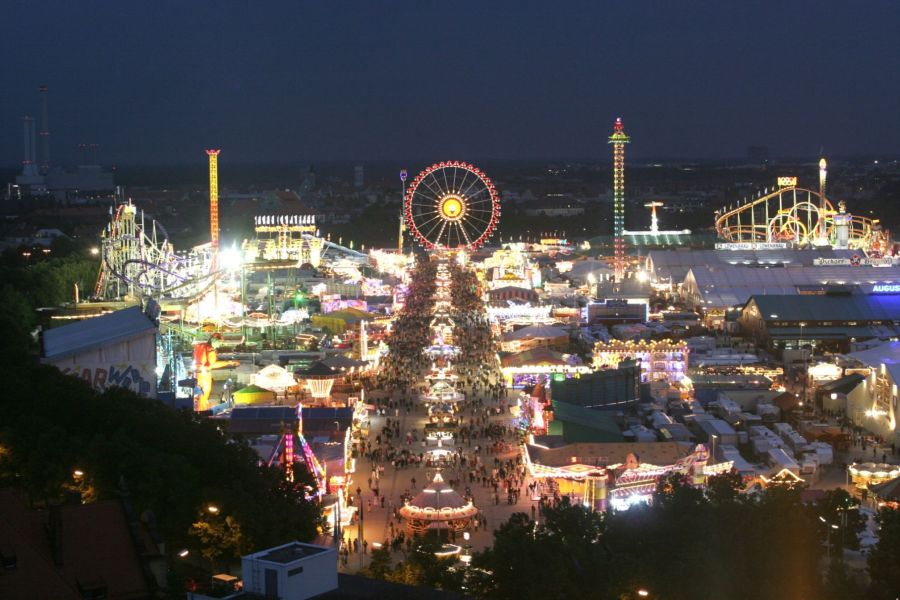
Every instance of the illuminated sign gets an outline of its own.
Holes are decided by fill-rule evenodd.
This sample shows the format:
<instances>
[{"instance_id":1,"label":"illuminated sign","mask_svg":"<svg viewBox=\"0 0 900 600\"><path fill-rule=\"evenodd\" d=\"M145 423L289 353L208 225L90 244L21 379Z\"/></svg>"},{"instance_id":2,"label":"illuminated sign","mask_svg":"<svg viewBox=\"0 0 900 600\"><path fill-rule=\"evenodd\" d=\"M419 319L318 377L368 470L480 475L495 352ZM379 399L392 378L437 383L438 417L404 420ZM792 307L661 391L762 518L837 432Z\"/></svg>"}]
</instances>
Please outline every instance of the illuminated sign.
<instances>
[{"instance_id":1,"label":"illuminated sign","mask_svg":"<svg viewBox=\"0 0 900 600\"><path fill-rule=\"evenodd\" d=\"M813 262L813 266L863 266L861 265L876 267L889 267L893 265L893 261L892 257L879 257L865 258L859 255L854 255L849 258L816 258Z\"/></svg>"},{"instance_id":2,"label":"illuminated sign","mask_svg":"<svg viewBox=\"0 0 900 600\"><path fill-rule=\"evenodd\" d=\"M900 294L900 284L877 284L873 286L872 291L873 293L894 294Z\"/></svg>"},{"instance_id":3,"label":"illuminated sign","mask_svg":"<svg viewBox=\"0 0 900 600\"><path fill-rule=\"evenodd\" d=\"M797 177L793 176L783 176L777 178L777 185L780 187L796 187L798 181Z\"/></svg>"},{"instance_id":4,"label":"illuminated sign","mask_svg":"<svg viewBox=\"0 0 900 600\"><path fill-rule=\"evenodd\" d=\"M767 250L786 249L790 247L790 244L785 242L737 242L733 243L715 243L715 250Z\"/></svg>"}]
</instances>

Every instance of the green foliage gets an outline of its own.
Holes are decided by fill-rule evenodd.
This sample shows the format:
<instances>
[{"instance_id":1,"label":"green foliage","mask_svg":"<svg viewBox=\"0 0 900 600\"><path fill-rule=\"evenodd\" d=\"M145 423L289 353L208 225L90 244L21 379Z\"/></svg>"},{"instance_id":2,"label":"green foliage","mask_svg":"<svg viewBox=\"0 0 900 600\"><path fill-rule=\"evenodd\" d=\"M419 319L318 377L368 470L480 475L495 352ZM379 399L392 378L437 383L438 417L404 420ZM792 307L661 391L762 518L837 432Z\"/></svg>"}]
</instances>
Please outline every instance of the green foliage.
<instances>
[{"instance_id":1,"label":"green foliage","mask_svg":"<svg viewBox=\"0 0 900 600\"><path fill-rule=\"evenodd\" d=\"M732 469L731 471L709 477L707 483L706 495L710 502L715 505L721 505L733 502L737 499L743 484L742 476L736 470Z\"/></svg>"},{"instance_id":2,"label":"green foliage","mask_svg":"<svg viewBox=\"0 0 900 600\"><path fill-rule=\"evenodd\" d=\"M280 470L258 466L258 457L246 444L229 441L214 423L114 387L99 395L78 379L64 375L52 367L25 364L14 368L0 365L0 376L10 390L0 400L0 482L24 488L36 504L59 499L75 468L84 472L99 499L127 496L139 513L152 510L170 548L189 546L188 532L200 507L212 503L220 507L223 517L231 516L239 523L247 548L265 547L296 539L308 541L315 537L322 516L319 506L305 500L302 486L308 482L309 474L298 468L297 483L286 482Z\"/></svg>"},{"instance_id":3,"label":"green foliage","mask_svg":"<svg viewBox=\"0 0 900 600\"><path fill-rule=\"evenodd\" d=\"M360 571L360 574L372 578L385 580L392 569L392 563L390 551L387 547L373 549L371 553L371 557L369 565Z\"/></svg>"},{"instance_id":4,"label":"green foliage","mask_svg":"<svg viewBox=\"0 0 900 600\"><path fill-rule=\"evenodd\" d=\"M169 549L190 546L189 532L200 507L214 502L236 527L220 533L240 531L240 544L227 547L260 548L292 540L311 541L324 522L319 505L306 501L303 489L313 481L304 469L296 469L294 483L286 482L280 469L258 466L258 457L248 445L228 439L214 423L114 387L99 395L79 379L61 374L56 368L36 365L29 351L35 349L29 333L39 322L35 308L55 305L73 298L73 284L78 283L83 298L92 293L98 266L97 258L61 245L57 250L71 252L71 256L25 263L20 253L4 253L0 259L0 278L4 303L0 308L0 325L4 333L0 363L0 378L8 391L0 397L0 485L17 486L25 491L36 506L60 500L67 490L89 491L82 497L100 499L127 497L139 514L152 510ZM84 473L77 482L72 475L76 469ZM214 540L214 530L203 534Z\"/></svg>"},{"instance_id":5,"label":"green foliage","mask_svg":"<svg viewBox=\"0 0 900 600\"><path fill-rule=\"evenodd\" d=\"M226 568L229 560L236 559L250 550L245 540L240 526L236 519L230 516L222 517L215 515L197 521L191 526L190 535L197 538L201 544L201 554L214 565L220 564L223 560Z\"/></svg>"},{"instance_id":6,"label":"green foliage","mask_svg":"<svg viewBox=\"0 0 900 600\"><path fill-rule=\"evenodd\" d=\"M825 491L824 496L817 501L814 508L817 517L821 517L819 524L822 537L829 536L829 541L836 548L841 545L847 549L859 550L859 536L865 528L865 521L859 510L859 501L843 489L834 489ZM839 529L833 529L831 525L837 525Z\"/></svg>"},{"instance_id":7,"label":"green foliage","mask_svg":"<svg viewBox=\"0 0 900 600\"><path fill-rule=\"evenodd\" d=\"M23 360L37 348L29 334L40 322L36 308L54 306L74 300L74 286L77 282L83 299L92 293L98 272L98 259L75 253L65 258L54 258L26 264L18 253L5 252L0 260L0 291L4 301L0 311L0 327L5 336L0 351L0 359L6 364Z\"/></svg>"},{"instance_id":8,"label":"green foliage","mask_svg":"<svg viewBox=\"0 0 900 600\"><path fill-rule=\"evenodd\" d=\"M651 599L692 600L699 598L727 598L731 600L781 600L862 597L860 584L839 563L823 574L824 537L816 511L801 501L801 488L772 487L756 495L738 494L740 479L727 474L711 479L706 495L678 475L661 480L651 505L634 507L624 512L611 512L602 517L579 506L562 505L546 509L539 524L522 513L514 515L495 532L494 547L474 556L470 589L480 598L556 599L573 597L606 600L635 597L638 589L648 589ZM885 576L898 564L896 554L883 560Z\"/></svg>"},{"instance_id":9,"label":"green foliage","mask_svg":"<svg viewBox=\"0 0 900 600\"><path fill-rule=\"evenodd\" d=\"M449 559L439 558L434 554L441 548L441 542L433 535L429 535L424 538L415 538L410 551L404 560L393 566L390 552L386 547L372 550L370 565L359 571L362 575L406 585L457 590L462 587L462 572L449 568L453 562Z\"/></svg>"},{"instance_id":10,"label":"green foliage","mask_svg":"<svg viewBox=\"0 0 900 600\"><path fill-rule=\"evenodd\" d=\"M478 597L487 598L551 599L555 598L590 597L591 590L602 590L608 588L607 553L601 540L605 524L601 516L580 506L569 506L565 500L559 507L544 507L542 524L535 523L524 513L516 513L495 532L495 542L492 548L475 555L472 561L471 587Z\"/></svg>"},{"instance_id":11,"label":"green foliage","mask_svg":"<svg viewBox=\"0 0 900 600\"><path fill-rule=\"evenodd\" d=\"M900 591L900 510L885 508L880 510L876 518L879 528L879 540L868 556L869 573L872 580L872 599L893 599Z\"/></svg>"}]
</instances>

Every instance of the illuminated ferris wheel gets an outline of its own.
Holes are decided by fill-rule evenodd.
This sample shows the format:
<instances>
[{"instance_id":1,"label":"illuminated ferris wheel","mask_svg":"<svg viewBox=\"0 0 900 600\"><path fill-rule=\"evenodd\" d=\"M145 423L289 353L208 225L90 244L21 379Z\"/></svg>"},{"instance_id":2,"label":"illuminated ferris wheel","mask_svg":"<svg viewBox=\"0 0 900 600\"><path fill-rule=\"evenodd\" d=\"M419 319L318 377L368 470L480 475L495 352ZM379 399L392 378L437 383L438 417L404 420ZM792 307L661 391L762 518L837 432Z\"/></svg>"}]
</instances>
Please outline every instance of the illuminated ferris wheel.
<instances>
[{"instance_id":1,"label":"illuminated ferris wheel","mask_svg":"<svg viewBox=\"0 0 900 600\"><path fill-rule=\"evenodd\" d=\"M486 174L472 165L457 161L436 163L422 171L412 182L404 200L404 214L407 225L419 243L427 249L475 249L481 246L494 231L500 214L499 197L493 184Z\"/></svg>"}]
</instances>

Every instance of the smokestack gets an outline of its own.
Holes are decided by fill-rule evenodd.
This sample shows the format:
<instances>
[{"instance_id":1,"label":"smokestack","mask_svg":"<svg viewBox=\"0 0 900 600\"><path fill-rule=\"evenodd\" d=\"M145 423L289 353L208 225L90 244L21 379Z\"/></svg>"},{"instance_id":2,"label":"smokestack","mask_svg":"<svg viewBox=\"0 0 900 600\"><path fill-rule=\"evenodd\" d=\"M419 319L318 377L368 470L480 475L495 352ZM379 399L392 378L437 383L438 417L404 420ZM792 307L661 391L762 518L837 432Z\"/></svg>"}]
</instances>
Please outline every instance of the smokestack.
<instances>
[{"instance_id":1,"label":"smokestack","mask_svg":"<svg viewBox=\"0 0 900 600\"><path fill-rule=\"evenodd\" d=\"M30 160L36 173L37 171L37 160L36 156L37 152L36 131L36 127L35 120L32 118L29 119L30 123L30 149L31 155Z\"/></svg>"},{"instance_id":2,"label":"smokestack","mask_svg":"<svg viewBox=\"0 0 900 600\"><path fill-rule=\"evenodd\" d=\"M40 135L42 146L42 158L40 168L40 174L46 174L50 168L50 136L48 118L48 85L40 85L39 92L41 96L42 112L42 119Z\"/></svg>"},{"instance_id":3,"label":"smokestack","mask_svg":"<svg viewBox=\"0 0 900 600\"><path fill-rule=\"evenodd\" d=\"M24 135L23 144L24 150L22 163L23 167L23 175L27 171L30 160L30 134L28 121L31 117L25 116L22 117Z\"/></svg>"},{"instance_id":4,"label":"smokestack","mask_svg":"<svg viewBox=\"0 0 900 600\"><path fill-rule=\"evenodd\" d=\"M34 159L34 119L29 116L22 117L24 138L23 173L24 176L32 176L37 175L36 167Z\"/></svg>"}]
</instances>

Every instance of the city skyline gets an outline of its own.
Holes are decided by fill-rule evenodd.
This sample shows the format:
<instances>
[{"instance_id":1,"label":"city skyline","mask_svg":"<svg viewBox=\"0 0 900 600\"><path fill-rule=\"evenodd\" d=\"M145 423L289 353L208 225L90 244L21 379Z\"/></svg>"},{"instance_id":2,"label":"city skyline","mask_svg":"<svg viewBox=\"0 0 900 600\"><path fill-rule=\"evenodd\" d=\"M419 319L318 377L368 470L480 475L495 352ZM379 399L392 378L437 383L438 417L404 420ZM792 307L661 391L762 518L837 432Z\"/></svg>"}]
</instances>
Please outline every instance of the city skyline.
<instances>
[{"instance_id":1,"label":"city skyline","mask_svg":"<svg viewBox=\"0 0 900 600\"><path fill-rule=\"evenodd\" d=\"M22 158L21 116L40 118L39 85L49 85L49 118L54 164L76 163L79 144L99 144L98 159L105 164L171 164L202 161L205 147L222 147L233 163L413 159L444 156L520 160L554 158L605 159L608 122L621 116L638 142L630 151L630 159L720 159L745 157L749 145L767 146L772 156L805 156L896 155L900 121L891 109L900 93L900 83L886 75L900 68L900 54L891 26L900 16L900 7L885 2L866 5L866 10L801 2L772 11L756 7L706 5L688 8L570 4L561 9L533 3L420 7L416 4L299 6L285 3L267 14L231 5L205 6L181 13L174 2L125 8L106 2L75 6L61 2L42 2L42 11L23 1L10 7L11 32L0 44L9 57L6 94L0 100L0 166L14 168Z\"/></svg>"}]
</instances>

